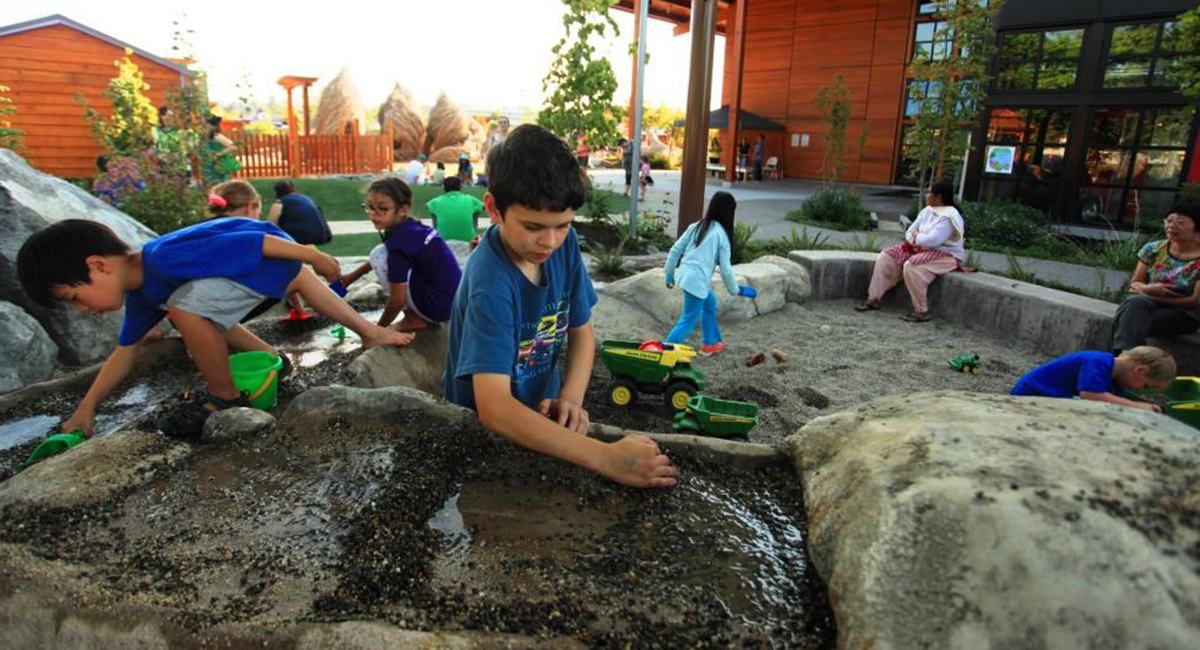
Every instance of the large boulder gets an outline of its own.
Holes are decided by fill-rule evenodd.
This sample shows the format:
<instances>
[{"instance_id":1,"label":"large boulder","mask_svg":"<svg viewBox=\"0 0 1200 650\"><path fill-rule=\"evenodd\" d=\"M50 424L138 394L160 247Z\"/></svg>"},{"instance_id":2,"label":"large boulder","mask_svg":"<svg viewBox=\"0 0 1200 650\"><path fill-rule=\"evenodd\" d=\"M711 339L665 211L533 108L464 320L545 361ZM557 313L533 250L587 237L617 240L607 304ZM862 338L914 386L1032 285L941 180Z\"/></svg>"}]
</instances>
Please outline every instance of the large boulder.
<instances>
[{"instance_id":1,"label":"large boulder","mask_svg":"<svg viewBox=\"0 0 1200 650\"><path fill-rule=\"evenodd\" d=\"M407 386L438 396L442 395L441 384L446 364L446 355L449 326L418 331L413 342L403 347L378 347L361 354L350 363L348 369L351 385L366 388L380 388L390 386Z\"/></svg>"},{"instance_id":2,"label":"large boulder","mask_svg":"<svg viewBox=\"0 0 1200 650\"><path fill-rule=\"evenodd\" d=\"M808 300L812 294L812 284L807 270L800 264L784 257L773 255L766 255L753 260L755 264L768 264L778 268L786 273L786 301L799 303Z\"/></svg>"},{"instance_id":3,"label":"large boulder","mask_svg":"<svg viewBox=\"0 0 1200 650\"><path fill-rule=\"evenodd\" d=\"M388 427L403 427L405 417L419 418L426 422L437 422L452 426L469 423L476 419L474 412L417 389L401 386L373 389L339 386L315 387L299 395L291 402L279 421L281 427L298 429L304 435L323 436L322 427L332 420L345 420L359 426Z\"/></svg>"},{"instance_id":4,"label":"large boulder","mask_svg":"<svg viewBox=\"0 0 1200 650\"><path fill-rule=\"evenodd\" d=\"M205 420L203 428L203 439L214 442L229 442L248 438L271 430L275 425L276 419L270 414L265 411L253 408L237 407L213 413Z\"/></svg>"},{"instance_id":5,"label":"large boulder","mask_svg":"<svg viewBox=\"0 0 1200 650\"><path fill-rule=\"evenodd\" d=\"M0 301L0 358L4 359L4 363L0 368L0 393L7 393L31 384L47 380L51 377L58 348L35 319L13 304Z\"/></svg>"},{"instance_id":6,"label":"large boulder","mask_svg":"<svg viewBox=\"0 0 1200 650\"><path fill-rule=\"evenodd\" d=\"M87 440L68 451L45 460L0 483L0 511L18 511L68 508L102 503L117 494L151 480L159 468L174 463L188 454L191 449L190 445L173 441L159 434L137 431L123 431Z\"/></svg>"},{"instance_id":7,"label":"large boulder","mask_svg":"<svg viewBox=\"0 0 1200 650\"><path fill-rule=\"evenodd\" d=\"M105 358L115 346L123 315L121 311L94 317L85 315L73 309L47 309L36 305L21 291L16 272L16 260L19 249L31 234L53 223L66 219L89 219L107 225L135 251L156 234L140 223L72 184L33 169L19 156L8 150L0 149L0 299L18 305L37 320L58 347L61 361L73 365L88 364Z\"/></svg>"},{"instance_id":8,"label":"large boulder","mask_svg":"<svg viewBox=\"0 0 1200 650\"><path fill-rule=\"evenodd\" d=\"M849 411L814 420L784 442L803 480L809 523L809 549L816 567L827 581L842 648L1195 648L1200 635L1200 433L1162 415L1096 402L939 392L877 399Z\"/></svg>"}]
</instances>

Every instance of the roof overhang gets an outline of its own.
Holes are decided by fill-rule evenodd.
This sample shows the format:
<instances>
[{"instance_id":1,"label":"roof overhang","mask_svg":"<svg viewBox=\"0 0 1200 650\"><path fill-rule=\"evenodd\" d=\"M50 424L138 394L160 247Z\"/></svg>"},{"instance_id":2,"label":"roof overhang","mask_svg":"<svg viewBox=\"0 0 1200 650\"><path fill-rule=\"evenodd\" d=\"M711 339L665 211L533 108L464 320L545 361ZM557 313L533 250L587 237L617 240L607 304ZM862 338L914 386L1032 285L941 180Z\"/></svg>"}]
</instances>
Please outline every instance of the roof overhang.
<instances>
[{"instance_id":1,"label":"roof overhang","mask_svg":"<svg viewBox=\"0 0 1200 650\"><path fill-rule=\"evenodd\" d=\"M649 17L673 24L676 28L675 33L679 35L686 32L690 25L692 0L649 0L648 13ZM730 8L736 4L736 0L718 0L717 33L725 36L731 16ZM634 0L618 0L612 7L618 10L633 13L634 9Z\"/></svg>"},{"instance_id":2,"label":"roof overhang","mask_svg":"<svg viewBox=\"0 0 1200 650\"><path fill-rule=\"evenodd\" d=\"M144 50L70 19L60 13L28 21L0 27L0 37L57 25L65 26L111 44L122 49L128 49L140 56L168 68L175 70L181 74L190 76L196 73L180 64L148 52Z\"/></svg>"}]
</instances>

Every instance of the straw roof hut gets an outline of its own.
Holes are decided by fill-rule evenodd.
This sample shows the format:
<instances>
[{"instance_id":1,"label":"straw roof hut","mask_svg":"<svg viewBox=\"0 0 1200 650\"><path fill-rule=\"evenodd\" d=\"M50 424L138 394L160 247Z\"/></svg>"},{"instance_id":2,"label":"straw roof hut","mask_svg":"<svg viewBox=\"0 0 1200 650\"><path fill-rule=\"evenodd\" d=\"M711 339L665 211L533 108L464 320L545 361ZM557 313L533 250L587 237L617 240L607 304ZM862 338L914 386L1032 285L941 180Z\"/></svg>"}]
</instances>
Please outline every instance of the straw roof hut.
<instances>
[{"instance_id":1,"label":"straw roof hut","mask_svg":"<svg viewBox=\"0 0 1200 650\"><path fill-rule=\"evenodd\" d=\"M447 147L457 147L465 149L472 157L477 157L485 136L483 127L442 92L430 113L426 133L424 150L428 152L437 152Z\"/></svg>"},{"instance_id":2,"label":"straw roof hut","mask_svg":"<svg viewBox=\"0 0 1200 650\"><path fill-rule=\"evenodd\" d=\"M351 129L355 120L364 127L365 114L361 98L347 68L343 68L339 73L322 91L315 117L314 132L320 134L342 134Z\"/></svg>"},{"instance_id":3,"label":"straw roof hut","mask_svg":"<svg viewBox=\"0 0 1200 650\"><path fill-rule=\"evenodd\" d=\"M393 148L395 160L412 160L420 154L425 143L426 127L423 119L416 109L417 105L410 92L404 88L397 82L390 94L380 107L378 116L382 134L386 133L389 120L393 126L394 132Z\"/></svg>"}]
</instances>

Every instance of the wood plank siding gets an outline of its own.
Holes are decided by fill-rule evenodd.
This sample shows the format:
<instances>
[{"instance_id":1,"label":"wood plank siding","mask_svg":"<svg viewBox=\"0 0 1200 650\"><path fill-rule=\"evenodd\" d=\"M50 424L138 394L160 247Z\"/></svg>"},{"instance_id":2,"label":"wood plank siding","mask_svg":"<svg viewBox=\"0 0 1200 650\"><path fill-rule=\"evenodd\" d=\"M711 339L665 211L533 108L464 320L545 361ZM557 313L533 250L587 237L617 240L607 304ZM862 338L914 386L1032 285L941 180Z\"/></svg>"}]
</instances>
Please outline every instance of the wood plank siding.
<instances>
[{"instance_id":1,"label":"wood plank siding","mask_svg":"<svg viewBox=\"0 0 1200 650\"><path fill-rule=\"evenodd\" d=\"M786 132L766 132L766 156L778 156L785 177L820 178L826 131L813 100L821 87L832 83L835 73L841 73L852 95L851 123L847 131L848 150L843 181L890 184L895 174L908 50L913 34L914 0L741 0L747 2L747 27L743 79L742 108L785 125ZM729 104L734 72L732 57L727 47L722 104ZM791 147L792 133L810 135L809 147ZM861 157L858 143L864 127L869 131ZM730 133L721 134L722 147L732 146ZM745 130L741 134L753 143L759 133Z\"/></svg>"},{"instance_id":2,"label":"wood plank siding","mask_svg":"<svg viewBox=\"0 0 1200 650\"><path fill-rule=\"evenodd\" d=\"M0 36L0 84L11 88L10 97L18 111L10 118L14 126L24 131L25 155L31 165L45 172L67 178L90 177L96 172L95 159L101 151L89 129L75 95L82 91L90 106L104 113L111 111L111 104L101 95L117 72L114 63L124 56L123 47L63 24L53 24ZM180 86L181 72L135 53L132 58L139 67L150 87L146 94L156 106L165 103L165 91Z\"/></svg>"}]
</instances>

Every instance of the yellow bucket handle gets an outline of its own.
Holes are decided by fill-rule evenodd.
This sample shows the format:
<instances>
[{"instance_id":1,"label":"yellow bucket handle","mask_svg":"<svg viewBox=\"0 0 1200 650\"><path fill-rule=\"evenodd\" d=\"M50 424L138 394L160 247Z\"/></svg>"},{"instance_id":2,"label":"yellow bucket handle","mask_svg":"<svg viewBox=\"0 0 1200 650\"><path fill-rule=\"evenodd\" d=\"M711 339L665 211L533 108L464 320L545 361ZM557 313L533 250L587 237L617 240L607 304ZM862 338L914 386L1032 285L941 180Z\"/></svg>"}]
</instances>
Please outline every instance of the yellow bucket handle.
<instances>
[{"instance_id":1,"label":"yellow bucket handle","mask_svg":"<svg viewBox=\"0 0 1200 650\"><path fill-rule=\"evenodd\" d=\"M249 397L250 402L262 395L274 381L278 370L272 369L269 374L266 381L262 383L257 391Z\"/></svg>"}]
</instances>

